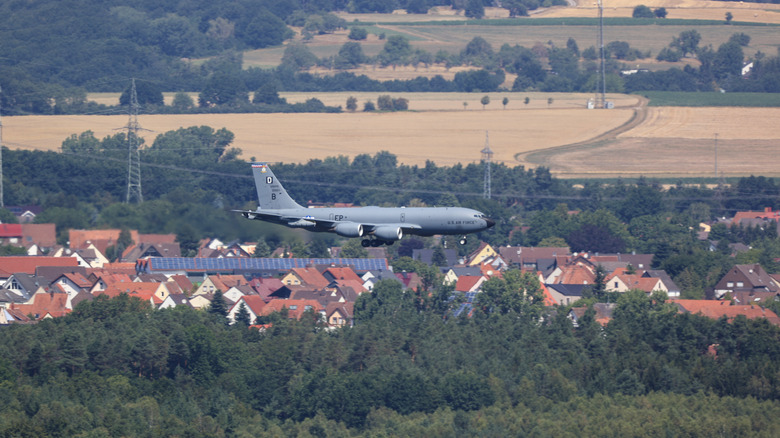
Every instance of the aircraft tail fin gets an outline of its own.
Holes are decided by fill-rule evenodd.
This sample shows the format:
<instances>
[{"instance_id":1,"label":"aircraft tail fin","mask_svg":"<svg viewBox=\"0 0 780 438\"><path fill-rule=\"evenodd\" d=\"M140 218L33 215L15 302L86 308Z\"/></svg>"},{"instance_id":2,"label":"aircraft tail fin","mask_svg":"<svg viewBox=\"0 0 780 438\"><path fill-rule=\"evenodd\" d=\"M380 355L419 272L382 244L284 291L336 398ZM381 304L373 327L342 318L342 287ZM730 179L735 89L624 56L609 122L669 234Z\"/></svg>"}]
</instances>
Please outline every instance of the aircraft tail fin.
<instances>
[{"instance_id":1,"label":"aircraft tail fin","mask_svg":"<svg viewBox=\"0 0 780 438\"><path fill-rule=\"evenodd\" d=\"M292 199L275 176L267 163L253 163L252 166L254 179L256 187L258 199L258 208L262 210L291 209L296 208L303 208Z\"/></svg>"}]
</instances>

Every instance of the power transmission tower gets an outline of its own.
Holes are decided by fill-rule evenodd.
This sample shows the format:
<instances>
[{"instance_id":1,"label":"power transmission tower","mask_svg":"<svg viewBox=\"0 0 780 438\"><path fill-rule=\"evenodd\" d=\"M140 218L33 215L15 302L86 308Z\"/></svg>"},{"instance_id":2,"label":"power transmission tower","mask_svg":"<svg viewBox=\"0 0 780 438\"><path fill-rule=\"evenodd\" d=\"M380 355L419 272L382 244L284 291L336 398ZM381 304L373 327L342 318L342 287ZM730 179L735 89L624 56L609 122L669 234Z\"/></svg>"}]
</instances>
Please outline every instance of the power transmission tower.
<instances>
[{"instance_id":1,"label":"power transmission tower","mask_svg":"<svg viewBox=\"0 0 780 438\"><path fill-rule=\"evenodd\" d=\"M139 124L137 119L140 106L138 102L135 83L135 79L132 79L129 110L129 119L128 123L123 129L127 129L128 153L128 181L127 188L126 203L136 202L141 204L143 200L141 182L141 170L139 146L138 135L138 131L142 129Z\"/></svg>"},{"instance_id":2,"label":"power transmission tower","mask_svg":"<svg viewBox=\"0 0 780 438\"><path fill-rule=\"evenodd\" d=\"M489 143L488 133L486 130L486 142L485 146L481 151L482 157L482 161L485 165L483 199L491 199L491 167L493 152L490 148Z\"/></svg>"},{"instance_id":3,"label":"power transmission tower","mask_svg":"<svg viewBox=\"0 0 780 438\"><path fill-rule=\"evenodd\" d=\"M599 26L599 35L598 39L600 64L599 69L600 77L598 81L596 96L595 108L606 108L607 106L605 94L606 87L605 70L605 53L603 33L603 5L602 0L598 0ZM598 88L602 88L599 91Z\"/></svg>"}]
</instances>

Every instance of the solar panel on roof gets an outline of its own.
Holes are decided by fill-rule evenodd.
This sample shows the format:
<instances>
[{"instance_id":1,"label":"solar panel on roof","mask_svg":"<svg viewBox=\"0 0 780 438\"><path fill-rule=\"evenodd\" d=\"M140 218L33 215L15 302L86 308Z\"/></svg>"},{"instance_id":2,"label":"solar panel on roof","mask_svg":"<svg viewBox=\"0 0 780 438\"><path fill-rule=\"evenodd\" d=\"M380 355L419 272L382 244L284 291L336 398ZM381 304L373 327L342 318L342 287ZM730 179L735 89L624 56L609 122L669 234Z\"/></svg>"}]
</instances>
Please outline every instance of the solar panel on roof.
<instances>
[{"instance_id":1,"label":"solar panel on roof","mask_svg":"<svg viewBox=\"0 0 780 438\"><path fill-rule=\"evenodd\" d=\"M305 267L313 265L348 265L359 271L370 270L387 270L388 266L386 259L324 259L318 258L296 259L283 259L261 258L254 259L240 258L193 258L151 257L146 267L146 271L170 271L174 270L193 271L215 271L254 270L287 270L297 267Z\"/></svg>"}]
</instances>

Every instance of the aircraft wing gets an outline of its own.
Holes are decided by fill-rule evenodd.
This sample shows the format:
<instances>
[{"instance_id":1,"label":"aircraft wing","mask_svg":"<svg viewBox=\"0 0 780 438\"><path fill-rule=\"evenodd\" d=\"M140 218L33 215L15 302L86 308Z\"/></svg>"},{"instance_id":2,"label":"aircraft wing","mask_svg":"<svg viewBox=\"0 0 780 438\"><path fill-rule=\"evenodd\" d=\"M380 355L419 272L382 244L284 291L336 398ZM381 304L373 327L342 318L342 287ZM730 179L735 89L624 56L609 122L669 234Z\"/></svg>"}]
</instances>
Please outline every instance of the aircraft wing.
<instances>
[{"instance_id":1,"label":"aircraft wing","mask_svg":"<svg viewBox=\"0 0 780 438\"><path fill-rule=\"evenodd\" d=\"M260 210L231 210L240 213L246 218L251 219L270 221L284 224L291 227L312 227L317 225L328 228L333 227L336 222L329 220L316 219L311 216L286 215L274 212L268 212Z\"/></svg>"}]
</instances>

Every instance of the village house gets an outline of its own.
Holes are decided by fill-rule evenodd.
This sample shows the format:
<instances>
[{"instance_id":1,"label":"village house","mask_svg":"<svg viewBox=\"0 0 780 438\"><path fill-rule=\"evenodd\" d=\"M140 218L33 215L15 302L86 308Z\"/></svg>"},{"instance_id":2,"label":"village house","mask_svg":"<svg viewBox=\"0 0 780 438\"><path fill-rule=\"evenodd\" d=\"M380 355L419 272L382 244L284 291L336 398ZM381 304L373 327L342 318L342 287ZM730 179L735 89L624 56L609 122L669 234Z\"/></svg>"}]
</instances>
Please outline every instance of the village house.
<instances>
[{"instance_id":1,"label":"village house","mask_svg":"<svg viewBox=\"0 0 780 438\"><path fill-rule=\"evenodd\" d=\"M309 267L307 268L294 268L290 270L288 274L282 277L281 282L288 286L297 286L301 285L317 289L321 289L327 287L330 282L320 271L313 267Z\"/></svg>"},{"instance_id":2,"label":"village house","mask_svg":"<svg viewBox=\"0 0 780 438\"><path fill-rule=\"evenodd\" d=\"M400 282L400 281L391 270L377 270L375 271L366 271L361 278L363 281L363 288L368 291L372 291L377 282L384 280L390 280Z\"/></svg>"},{"instance_id":3,"label":"village house","mask_svg":"<svg viewBox=\"0 0 780 438\"><path fill-rule=\"evenodd\" d=\"M780 317L771 310L755 305L736 305L726 301L716 300L692 300L683 299L671 301L678 309L680 313L698 314L713 319L718 319L724 316L730 322L741 315L749 319L762 318L766 318L768 322L776 326L780 326Z\"/></svg>"},{"instance_id":4,"label":"village house","mask_svg":"<svg viewBox=\"0 0 780 438\"><path fill-rule=\"evenodd\" d=\"M352 327L354 323L354 303L348 302L341 303L333 302L328 304L325 310L325 314L327 323L330 327L341 327L345 326Z\"/></svg>"},{"instance_id":5,"label":"village house","mask_svg":"<svg viewBox=\"0 0 780 438\"><path fill-rule=\"evenodd\" d=\"M266 306L266 302L258 295L246 295L239 298L231 308L229 309L227 317L229 319L231 324L236 323L236 315L243 304L249 315L249 321L250 325L255 324L257 317L261 315L262 309Z\"/></svg>"},{"instance_id":6,"label":"village house","mask_svg":"<svg viewBox=\"0 0 780 438\"><path fill-rule=\"evenodd\" d=\"M740 296L744 304L751 299L750 297L763 299L774 299L780 291L780 286L763 268L760 264L751 264L749 265L736 265L723 276L714 287L714 293L716 298L723 298L727 293L731 297Z\"/></svg>"},{"instance_id":7,"label":"village house","mask_svg":"<svg viewBox=\"0 0 780 438\"><path fill-rule=\"evenodd\" d=\"M286 311L288 319L300 319L306 311L310 311L317 315L320 318L325 318L324 311L324 307L320 305L318 301L314 300L271 300L262 308L261 313L262 316L267 316L273 313Z\"/></svg>"},{"instance_id":8,"label":"village house","mask_svg":"<svg viewBox=\"0 0 780 438\"><path fill-rule=\"evenodd\" d=\"M552 298L554 299L557 304L565 306L573 303L582 298L585 289L592 288L592 285L582 284L563 284L559 283L557 284L544 284Z\"/></svg>"},{"instance_id":9,"label":"village house","mask_svg":"<svg viewBox=\"0 0 780 438\"><path fill-rule=\"evenodd\" d=\"M596 303L592 306L595 313L594 320L602 326L606 326L612 319L613 312L615 307L615 303ZM568 316L574 327L578 327L581 320L588 310L588 307L575 307L570 310L570 312Z\"/></svg>"},{"instance_id":10,"label":"village house","mask_svg":"<svg viewBox=\"0 0 780 438\"><path fill-rule=\"evenodd\" d=\"M509 266L525 270L529 270L534 272L540 270L540 260L546 260L550 261L555 259L558 255L567 256L571 254L569 247L516 247L508 246L499 248L499 253L503 259Z\"/></svg>"},{"instance_id":11,"label":"village house","mask_svg":"<svg viewBox=\"0 0 780 438\"><path fill-rule=\"evenodd\" d=\"M467 257L465 265L468 266L476 266L480 265L487 260L493 260L500 257L499 253L491 246L485 242L481 242L479 247L474 251L470 254Z\"/></svg>"}]
</instances>

